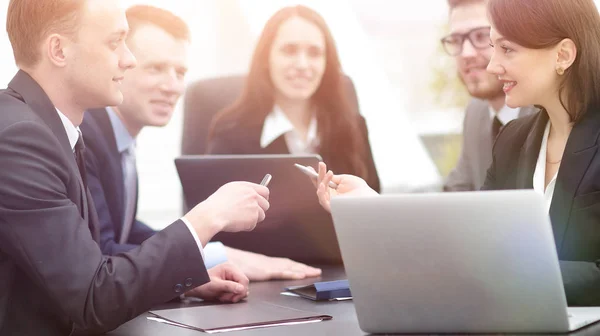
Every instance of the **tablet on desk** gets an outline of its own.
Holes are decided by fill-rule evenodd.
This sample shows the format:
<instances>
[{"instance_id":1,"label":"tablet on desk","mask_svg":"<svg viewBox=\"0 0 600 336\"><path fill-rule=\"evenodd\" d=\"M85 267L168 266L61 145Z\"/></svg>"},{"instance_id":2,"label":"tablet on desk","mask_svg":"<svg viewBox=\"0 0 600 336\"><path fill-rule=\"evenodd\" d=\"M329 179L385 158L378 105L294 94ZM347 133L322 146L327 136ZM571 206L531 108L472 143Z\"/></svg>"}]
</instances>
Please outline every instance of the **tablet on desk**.
<instances>
[{"instance_id":1,"label":"tablet on desk","mask_svg":"<svg viewBox=\"0 0 600 336\"><path fill-rule=\"evenodd\" d=\"M327 321L333 319L330 315L300 310L277 305L268 302L251 300L233 304L226 304L151 311L148 319L159 322L203 332L209 334L288 325L294 325Z\"/></svg>"},{"instance_id":2,"label":"tablet on desk","mask_svg":"<svg viewBox=\"0 0 600 336\"><path fill-rule=\"evenodd\" d=\"M298 296L315 301L339 301L352 299L351 292L349 286L348 280L339 280L335 281L317 282L310 285L298 286L292 286L284 288L285 292L281 294L290 293Z\"/></svg>"},{"instance_id":3,"label":"tablet on desk","mask_svg":"<svg viewBox=\"0 0 600 336\"><path fill-rule=\"evenodd\" d=\"M259 183L267 173L273 176L269 185L270 193L270 207L266 214L266 219L251 232L227 233L220 233L212 240L219 241L228 246L240 249L273 256L290 258L298 261L315 264L341 264L341 257L330 215L319 205L315 188L311 180L294 166L295 163L317 169L321 158L317 155L202 155L198 156L183 156L176 159L175 163L183 188L186 210L205 200L224 184L234 181L246 181Z\"/></svg>"}]
</instances>

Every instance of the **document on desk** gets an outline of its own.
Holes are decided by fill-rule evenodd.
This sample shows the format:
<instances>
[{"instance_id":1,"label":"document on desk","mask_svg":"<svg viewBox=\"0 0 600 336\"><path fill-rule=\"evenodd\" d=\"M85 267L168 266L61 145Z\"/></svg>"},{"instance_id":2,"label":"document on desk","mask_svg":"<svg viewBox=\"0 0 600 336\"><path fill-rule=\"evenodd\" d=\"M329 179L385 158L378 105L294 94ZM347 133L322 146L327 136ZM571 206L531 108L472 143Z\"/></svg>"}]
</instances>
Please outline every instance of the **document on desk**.
<instances>
[{"instance_id":1,"label":"document on desk","mask_svg":"<svg viewBox=\"0 0 600 336\"><path fill-rule=\"evenodd\" d=\"M147 319L154 321L205 332L210 334L259 328L320 322L332 319L332 316L319 314L276 305L262 301L246 301L241 303L191 307L173 309L150 311L151 316Z\"/></svg>"}]
</instances>

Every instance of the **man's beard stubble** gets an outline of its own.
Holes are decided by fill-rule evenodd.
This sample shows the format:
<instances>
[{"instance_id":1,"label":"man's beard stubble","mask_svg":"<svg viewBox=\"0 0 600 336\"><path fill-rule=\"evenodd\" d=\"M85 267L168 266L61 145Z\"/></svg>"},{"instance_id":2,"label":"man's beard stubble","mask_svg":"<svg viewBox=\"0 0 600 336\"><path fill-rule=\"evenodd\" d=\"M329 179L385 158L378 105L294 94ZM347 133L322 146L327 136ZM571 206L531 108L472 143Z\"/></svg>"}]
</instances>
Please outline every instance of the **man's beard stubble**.
<instances>
[{"instance_id":1,"label":"man's beard stubble","mask_svg":"<svg viewBox=\"0 0 600 336\"><path fill-rule=\"evenodd\" d=\"M493 84L485 86L485 81L478 80L473 82L472 81L470 86L459 73L459 77L464 86L466 87L471 97L486 100L491 100L505 95L503 89L503 83L499 81L494 78L489 78L488 83Z\"/></svg>"}]
</instances>

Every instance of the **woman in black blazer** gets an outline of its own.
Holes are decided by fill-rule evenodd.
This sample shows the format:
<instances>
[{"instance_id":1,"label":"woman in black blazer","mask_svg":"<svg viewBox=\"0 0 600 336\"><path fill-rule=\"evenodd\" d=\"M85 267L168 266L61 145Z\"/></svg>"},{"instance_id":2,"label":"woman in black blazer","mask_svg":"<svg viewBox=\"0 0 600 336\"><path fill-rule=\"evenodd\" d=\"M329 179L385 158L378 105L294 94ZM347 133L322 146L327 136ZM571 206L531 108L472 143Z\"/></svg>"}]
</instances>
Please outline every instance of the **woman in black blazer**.
<instances>
[{"instance_id":1,"label":"woman in black blazer","mask_svg":"<svg viewBox=\"0 0 600 336\"><path fill-rule=\"evenodd\" d=\"M529 0L525 1L503 0L488 0L488 13L492 23L490 37L494 52L487 69L503 81L507 105L511 107L537 105L541 112L509 122L499 134L493 149L493 161L482 189L534 189L545 197L551 219L568 305L600 305L600 157L598 150L600 134L600 16L592 0ZM324 173L325 167L320 167L322 171L318 193L321 202L327 209L331 195L326 185L330 179L341 183L338 192L372 193L361 180L348 176L338 177Z\"/></svg>"},{"instance_id":2,"label":"woman in black blazer","mask_svg":"<svg viewBox=\"0 0 600 336\"><path fill-rule=\"evenodd\" d=\"M303 6L285 7L273 15L266 24L257 44L242 94L234 104L219 112L214 118L209 132L207 154L319 154L336 171L363 177L373 189L380 190L379 180L372 156L365 119L359 114L353 85L342 73L337 51L331 34L323 18L313 10Z\"/></svg>"}]
</instances>

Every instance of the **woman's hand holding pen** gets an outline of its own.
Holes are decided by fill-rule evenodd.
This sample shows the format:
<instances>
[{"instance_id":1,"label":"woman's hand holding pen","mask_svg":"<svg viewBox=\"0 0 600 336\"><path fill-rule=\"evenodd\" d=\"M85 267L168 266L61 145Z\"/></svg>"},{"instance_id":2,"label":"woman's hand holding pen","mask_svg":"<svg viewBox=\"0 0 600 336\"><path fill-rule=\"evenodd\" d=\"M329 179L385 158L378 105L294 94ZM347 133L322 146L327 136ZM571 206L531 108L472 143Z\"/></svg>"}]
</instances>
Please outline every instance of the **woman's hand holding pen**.
<instances>
[{"instance_id":1,"label":"woman's hand holding pen","mask_svg":"<svg viewBox=\"0 0 600 336\"><path fill-rule=\"evenodd\" d=\"M330 212L330 202L331 198L340 195L358 195L362 196L371 195L377 195L377 192L370 188L364 180L356 176L350 175L334 175L332 171L327 171L326 163L320 162L319 167L318 176L316 184L319 201L322 206L326 211ZM329 182L332 181L337 184L337 188L333 189L329 187Z\"/></svg>"}]
</instances>

